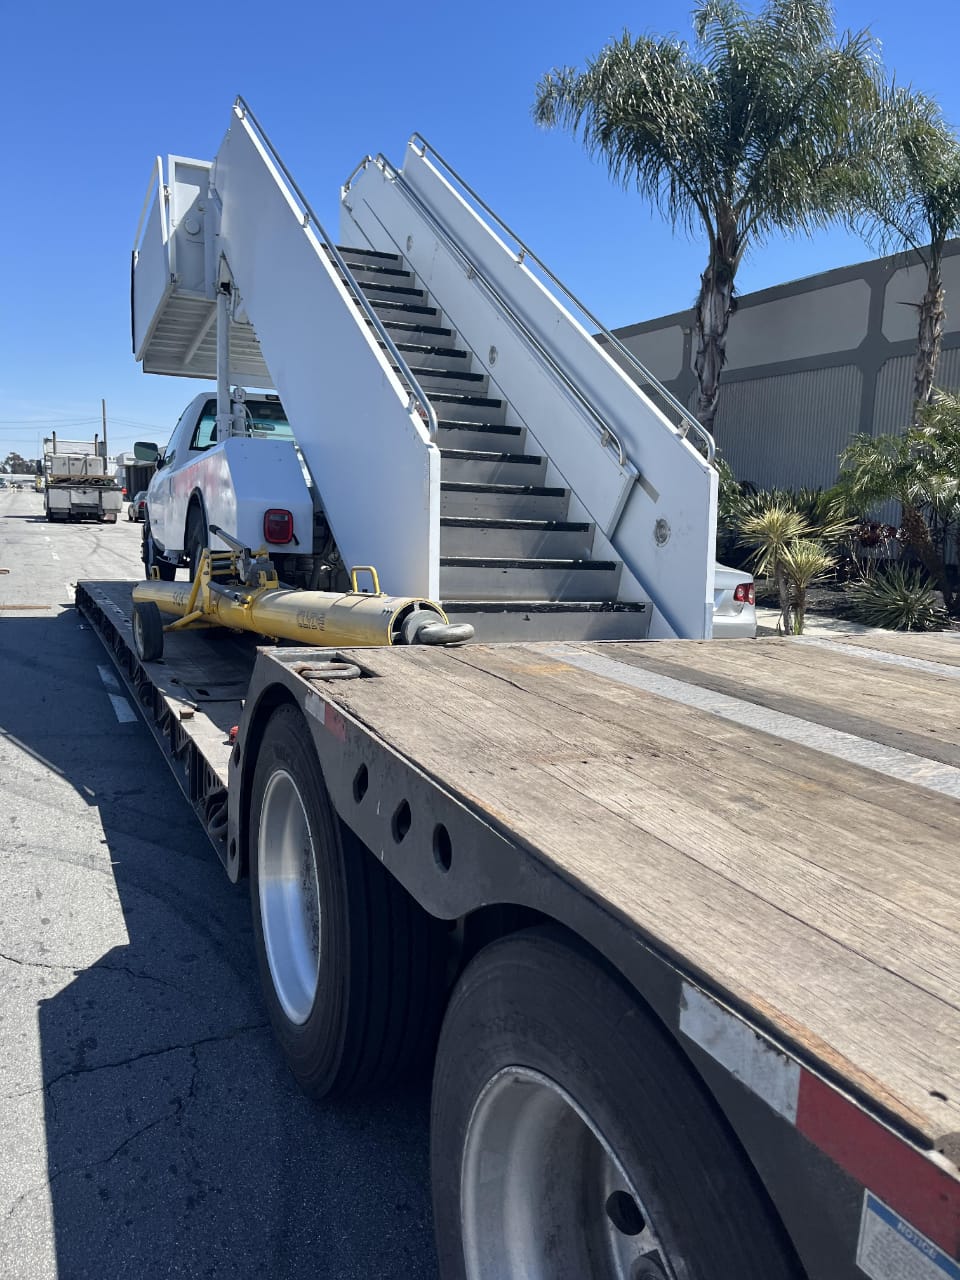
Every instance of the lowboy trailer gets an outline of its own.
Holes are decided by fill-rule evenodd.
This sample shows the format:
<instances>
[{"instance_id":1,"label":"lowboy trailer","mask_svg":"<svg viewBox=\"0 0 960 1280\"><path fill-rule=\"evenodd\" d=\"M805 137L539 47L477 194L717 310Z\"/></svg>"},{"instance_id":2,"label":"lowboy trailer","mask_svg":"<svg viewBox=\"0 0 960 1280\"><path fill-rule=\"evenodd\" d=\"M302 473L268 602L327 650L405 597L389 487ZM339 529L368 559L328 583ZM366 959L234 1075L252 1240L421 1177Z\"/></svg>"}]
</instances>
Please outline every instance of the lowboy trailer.
<instances>
[{"instance_id":1,"label":"lowboy trailer","mask_svg":"<svg viewBox=\"0 0 960 1280\"><path fill-rule=\"evenodd\" d=\"M960 898L956 869L960 819L960 637L895 635L746 642L567 642L336 650L264 647L222 630L170 634L162 661L141 662L132 641L131 583L80 582L77 603L102 638L234 883L249 876L257 956L275 1034L300 1085L319 1097L363 1093L412 1071L433 1069L432 1175L440 1274L471 1279L763 1280L807 1276L815 1280L954 1280L960 1276Z\"/></svg>"}]
</instances>

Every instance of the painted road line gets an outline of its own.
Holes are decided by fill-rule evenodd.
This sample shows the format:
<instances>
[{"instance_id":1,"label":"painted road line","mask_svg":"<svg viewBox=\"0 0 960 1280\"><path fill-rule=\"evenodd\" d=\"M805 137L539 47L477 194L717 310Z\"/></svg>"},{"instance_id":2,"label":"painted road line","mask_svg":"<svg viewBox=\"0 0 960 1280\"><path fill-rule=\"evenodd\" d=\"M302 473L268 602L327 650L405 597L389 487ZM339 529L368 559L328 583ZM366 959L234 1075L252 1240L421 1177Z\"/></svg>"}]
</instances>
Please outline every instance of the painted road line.
<instances>
[{"instance_id":1,"label":"painted road line","mask_svg":"<svg viewBox=\"0 0 960 1280\"><path fill-rule=\"evenodd\" d=\"M549 644L542 648L560 662L586 670L611 680L708 713L742 726L764 732L866 768L890 778L895 778L938 793L960 799L960 769L788 714L670 677L658 675L645 669L589 653Z\"/></svg>"},{"instance_id":2,"label":"painted road line","mask_svg":"<svg viewBox=\"0 0 960 1280\"><path fill-rule=\"evenodd\" d=\"M102 682L106 689L117 719L121 723L134 723L137 719L137 714L128 701L120 692L120 686L112 669L108 666L98 664L97 668Z\"/></svg>"}]
</instances>

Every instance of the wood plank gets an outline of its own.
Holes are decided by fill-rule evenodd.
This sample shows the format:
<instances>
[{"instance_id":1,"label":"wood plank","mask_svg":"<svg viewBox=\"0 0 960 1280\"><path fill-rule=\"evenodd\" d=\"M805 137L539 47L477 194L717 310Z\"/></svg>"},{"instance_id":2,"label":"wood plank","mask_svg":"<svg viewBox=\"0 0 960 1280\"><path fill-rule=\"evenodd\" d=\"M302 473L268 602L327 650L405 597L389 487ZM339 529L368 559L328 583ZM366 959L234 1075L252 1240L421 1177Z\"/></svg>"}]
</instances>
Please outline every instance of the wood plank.
<instances>
[{"instance_id":1,"label":"wood plank","mask_svg":"<svg viewBox=\"0 0 960 1280\"><path fill-rule=\"evenodd\" d=\"M741 855L742 831L726 830L724 844L706 850L697 824L705 809L686 807L673 773L660 783L657 802L644 800L643 750L634 753L641 766L628 769L613 755L610 723L583 713L574 717L564 699L531 693L515 678L477 669L480 664L502 662L511 647L463 650L459 656L407 650L363 656L390 679L353 682L331 691L340 704L534 852L632 922L640 932L741 1005L765 1013L791 1041L797 1038L831 1064L841 1060L852 1081L869 1080L879 1097L932 1140L960 1127L960 1103L930 1098L935 1087L952 1099L960 1097L960 1021L951 959L956 932L930 922L911 939L906 915L897 926L905 956L899 962L888 942L870 938L890 926L891 907L874 893L861 920L849 883L816 864L804 872L805 851L779 850L765 867L759 842ZM619 685L616 696L655 726L712 718ZM572 678L571 673L530 646L524 656L558 687ZM814 905L798 903L808 871L816 888ZM674 808L669 823L661 820L667 794ZM610 802L613 783L624 791L619 806ZM714 750L734 754L736 749L721 739ZM724 830L724 818L711 814L716 834ZM583 791L588 776L602 791ZM827 829L841 843L846 829ZM934 953L948 947L942 966Z\"/></svg>"},{"instance_id":2,"label":"wood plank","mask_svg":"<svg viewBox=\"0 0 960 1280\"><path fill-rule=\"evenodd\" d=\"M829 643L835 643L868 650L873 649L896 655L941 663L948 666L960 667L960 629L947 632L923 633L889 632L872 633L865 635L860 633L840 634L818 637Z\"/></svg>"},{"instance_id":3,"label":"wood plank","mask_svg":"<svg viewBox=\"0 0 960 1280\"><path fill-rule=\"evenodd\" d=\"M480 658L480 670L567 708L572 739L580 746L601 741L590 724L578 718L590 717L604 726L602 743L620 758L654 764L679 799L702 798L734 828L779 840L787 828L796 842L802 839L806 858L870 893L881 892L890 900L952 926L960 919L960 886L955 875L958 811L955 803L938 795L918 796L915 788L897 781L890 785L858 766L844 766L838 776L837 761L824 762L822 754L802 747L787 753L762 741L769 736L705 716L687 707L677 707L671 717L651 716L647 702L623 699L620 686L571 667L560 680L542 672L541 659L524 660L524 655L500 650ZM473 650L463 649L456 659L471 664ZM927 825L932 813L943 825ZM806 767L797 771L798 754ZM837 830L845 832L838 844Z\"/></svg>"},{"instance_id":4,"label":"wood plank","mask_svg":"<svg viewBox=\"0 0 960 1280\"><path fill-rule=\"evenodd\" d=\"M833 662L847 662L845 675L840 668L819 667L814 648L791 647L790 641L762 640L750 645L748 653L718 655L716 651L744 647L692 642L656 644L617 644L616 660L773 710L955 767L960 767L960 696L953 680L935 692L936 677L912 672L907 693L900 689L899 670L858 663L842 654Z\"/></svg>"}]
</instances>

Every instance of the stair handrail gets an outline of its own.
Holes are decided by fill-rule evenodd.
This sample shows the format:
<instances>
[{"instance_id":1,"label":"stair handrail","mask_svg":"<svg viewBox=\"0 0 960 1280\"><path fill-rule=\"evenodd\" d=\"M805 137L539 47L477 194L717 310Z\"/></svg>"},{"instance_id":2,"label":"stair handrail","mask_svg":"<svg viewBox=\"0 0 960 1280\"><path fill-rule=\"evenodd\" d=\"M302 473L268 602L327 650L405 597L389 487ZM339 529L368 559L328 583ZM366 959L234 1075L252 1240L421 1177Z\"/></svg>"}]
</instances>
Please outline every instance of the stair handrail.
<instances>
[{"instance_id":1,"label":"stair handrail","mask_svg":"<svg viewBox=\"0 0 960 1280\"><path fill-rule=\"evenodd\" d=\"M342 274L344 281L383 344L395 362L398 372L408 388L408 410L419 404L430 439L434 443L439 435L436 412L409 366L364 293L333 239L329 236L302 190L254 113L242 96L238 96L234 104L234 110L241 120L248 118L274 163L281 172L302 206L303 227L312 226Z\"/></svg>"},{"instance_id":2,"label":"stair handrail","mask_svg":"<svg viewBox=\"0 0 960 1280\"><path fill-rule=\"evenodd\" d=\"M370 161L394 182L432 228L438 237L465 265L471 277L484 287L502 311L507 316L572 395L597 424L597 436L602 448L613 448L616 452L619 465L633 475L639 474L637 468L628 457L619 436L581 389L568 375L560 364L508 301L469 257L419 196L411 188L399 170L381 153ZM361 167L366 167L366 162L361 162Z\"/></svg>"},{"instance_id":3,"label":"stair handrail","mask_svg":"<svg viewBox=\"0 0 960 1280\"><path fill-rule=\"evenodd\" d=\"M425 159L430 155L446 172L519 248L515 254L518 265L530 259L596 329L597 331L679 417L680 425L676 428L683 439L691 432L699 438L709 462L714 463L716 447L714 437L696 418L616 336L610 332L586 306L521 238L482 198L459 173L418 131L409 138L409 145ZM362 161L349 180L364 166Z\"/></svg>"}]
</instances>

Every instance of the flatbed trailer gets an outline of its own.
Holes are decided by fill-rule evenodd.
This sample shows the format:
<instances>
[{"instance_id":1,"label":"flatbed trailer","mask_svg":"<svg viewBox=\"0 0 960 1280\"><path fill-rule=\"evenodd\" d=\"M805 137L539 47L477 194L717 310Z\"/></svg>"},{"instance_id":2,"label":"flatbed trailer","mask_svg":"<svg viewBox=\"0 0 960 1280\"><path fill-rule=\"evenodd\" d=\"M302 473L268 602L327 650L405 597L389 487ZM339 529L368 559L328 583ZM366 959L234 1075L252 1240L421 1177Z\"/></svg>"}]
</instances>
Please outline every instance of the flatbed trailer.
<instances>
[{"instance_id":1,"label":"flatbed trailer","mask_svg":"<svg viewBox=\"0 0 960 1280\"><path fill-rule=\"evenodd\" d=\"M234 882L242 877L272 810L255 795L300 766L264 764L265 754L286 758L271 737L271 717L296 722L336 818L432 924L443 921L449 981L438 983L437 1010L446 1009L434 1085L433 1178L443 1276L801 1276L827 1280L960 1278L960 883L960 635L881 635L718 642L541 643L348 650L260 647L221 631L170 636L163 663L140 663L131 640L130 583L78 583L77 602L108 648ZM491 1062L491 1040L516 1046L540 1017L509 984L525 964L545 993L569 980L570 1019L580 1016L579 972L594 974L599 1010L614 986L628 1003L610 1024L607 1077L556 1049L573 1082L554 1087L549 1070L520 1062L490 1079L470 1104L447 1100L476 1062ZM643 1131L690 1208L678 1217L633 1159ZM658 1094L629 1056L634 1018L677 1088ZM507 993L501 1014L471 1022L465 1011L484 981ZM407 1034L393 985L383 1026ZM543 1120L549 1110L580 1118L576 1141L570 1124ZM618 1141L618 1122L639 1110L639 1127ZM431 1062L430 1008L417 1011ZM541 1223L553 1205L555 1239L544 1242ZM621 1080L615 1099L601 1097L601 1079ZM579 1172L577 1151L601 1171L593 1179Z\"/></svg>"}]
</instances>

